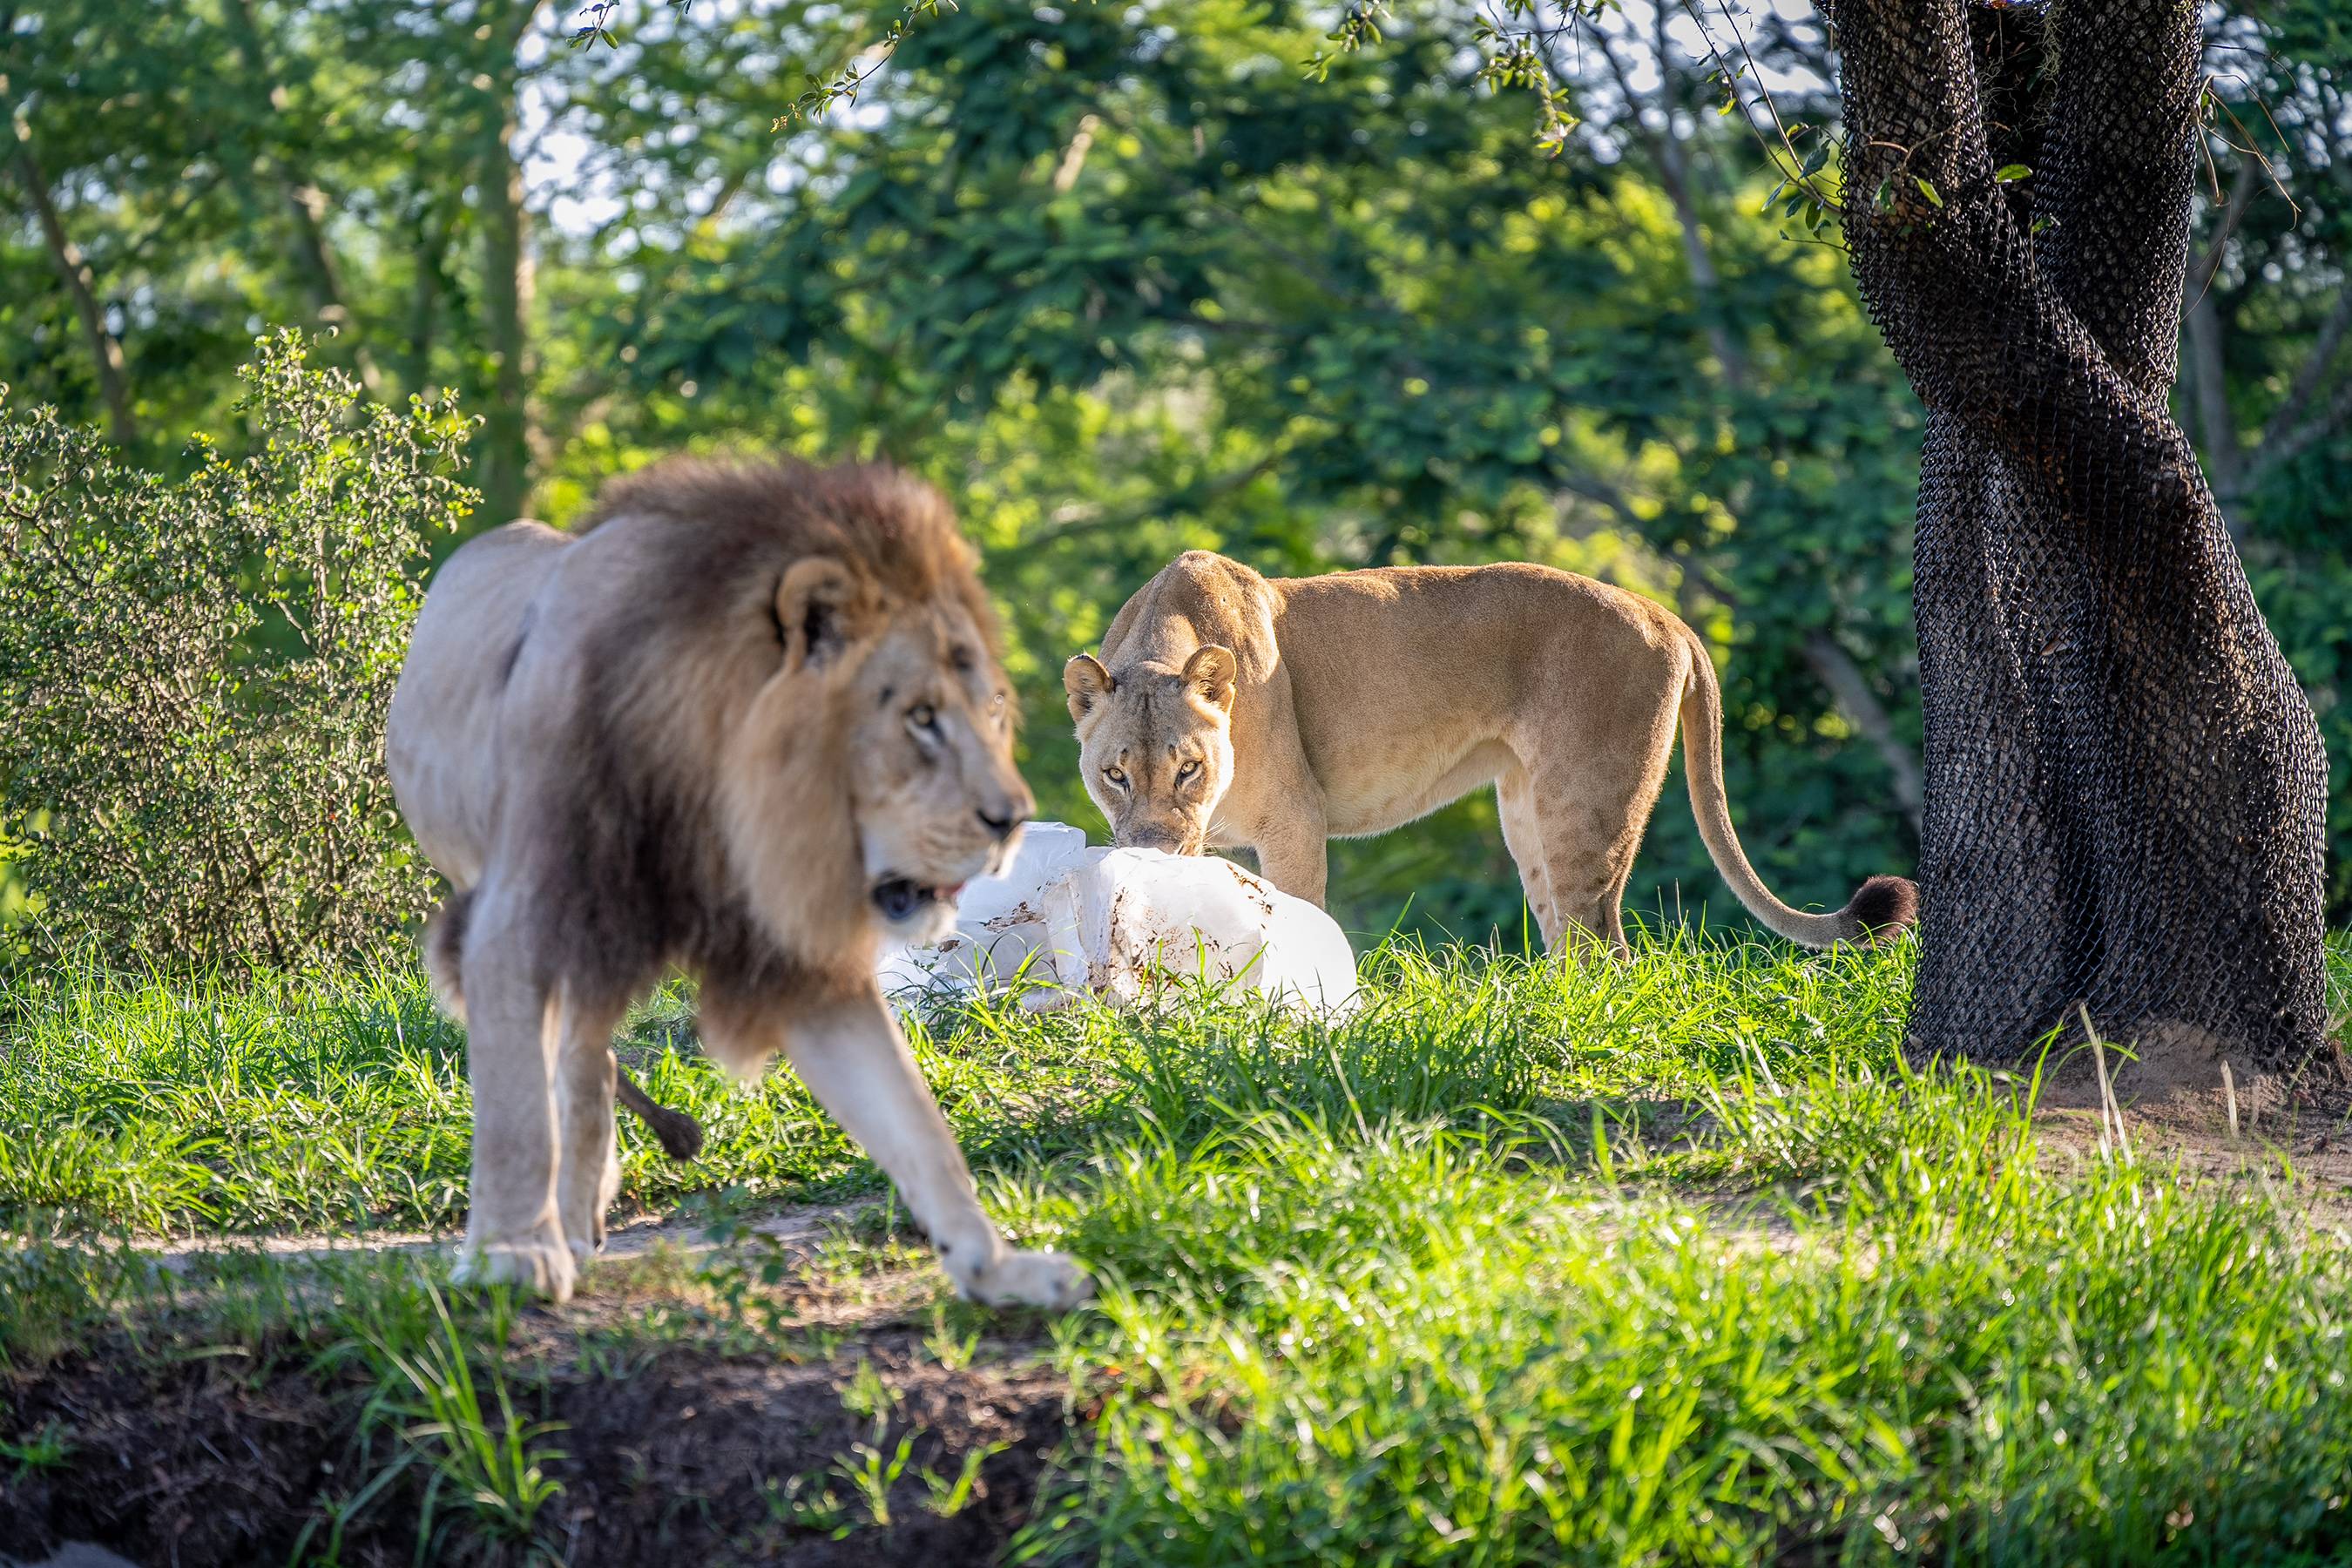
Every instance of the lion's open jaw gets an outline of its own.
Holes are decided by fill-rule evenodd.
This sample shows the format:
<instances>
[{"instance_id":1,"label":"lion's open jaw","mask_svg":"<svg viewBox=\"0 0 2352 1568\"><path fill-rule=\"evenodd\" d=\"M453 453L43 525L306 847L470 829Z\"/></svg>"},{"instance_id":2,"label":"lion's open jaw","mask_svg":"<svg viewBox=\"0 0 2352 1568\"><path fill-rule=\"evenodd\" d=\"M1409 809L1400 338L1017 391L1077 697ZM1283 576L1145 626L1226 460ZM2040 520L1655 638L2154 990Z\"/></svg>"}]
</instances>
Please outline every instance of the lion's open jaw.
<instances>
[{"instance_id":1,"label":"lion's open jaw","mask_svg":"<svg viewBox=\"0 0 2352 1568\"><path fill-rule=\"evenodd\" d=\"M965 887L961 881L951 886L925 886L902 877L891 877L874 885L870 899L886 921L894 926L905 924L935 905L952 905Z\"/></svg>"}]
</instances>

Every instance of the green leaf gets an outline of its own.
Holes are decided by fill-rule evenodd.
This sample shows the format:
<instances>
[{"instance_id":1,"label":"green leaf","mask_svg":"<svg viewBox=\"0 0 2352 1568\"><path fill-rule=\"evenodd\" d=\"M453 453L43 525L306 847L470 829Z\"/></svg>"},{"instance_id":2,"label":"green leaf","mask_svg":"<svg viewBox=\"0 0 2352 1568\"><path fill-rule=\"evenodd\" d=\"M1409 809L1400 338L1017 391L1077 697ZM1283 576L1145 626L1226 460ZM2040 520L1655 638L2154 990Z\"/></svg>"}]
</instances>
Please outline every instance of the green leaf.
<instances>
[{"instance_id":1,"label":"green leaf","mask_svg":"<svg viewBox=\"0 0 2352 1568\"><path fill-rule=\"evenodd\" d=\"M1915 183L1922 194L1931 205L1939 209L1943 208L1945 205L1944 200L1933 184L1924 177L1915 175Z\"/></svg>"},{"instance_id":2,"label":"green leaf","mask_svg":"<svg viewBox=\"0 0 2352 1568\"><path fill-rule=\"evenodd\" d=\"M1994 177L1997 183L2006 184L2027 179L2032 172L2029 166L2020 163L2010 163L1997 171Z\"/></svg>"}]
</instances>

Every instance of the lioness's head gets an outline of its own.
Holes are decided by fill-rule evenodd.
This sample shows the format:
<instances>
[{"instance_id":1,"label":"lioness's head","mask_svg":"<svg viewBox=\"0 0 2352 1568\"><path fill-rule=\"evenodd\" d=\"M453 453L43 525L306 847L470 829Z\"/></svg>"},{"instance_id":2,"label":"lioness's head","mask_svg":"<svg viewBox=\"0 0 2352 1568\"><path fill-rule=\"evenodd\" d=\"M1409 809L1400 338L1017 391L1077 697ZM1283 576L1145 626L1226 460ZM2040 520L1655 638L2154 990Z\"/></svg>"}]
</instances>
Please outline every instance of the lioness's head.
<instances>
[{"instance_id":1,"label":"lioness's head","mask_svg":"<svg viewBox=\"0 0 2352 1568\"><path fill-rule=\"evenodd\" d=\"M646 560L646 594L630 620L645 636L618 655L643 674L633 693L639 744L671 753L660 764L680 791L677 830L690 835L698 810L712 811L706 848L714 871L793 960L851 977L868 973L874 934L922 942L945 935L964 882L1005 865L1034 801L1012 761L1013 710L971 553L942 497L924 482L885 465L808 466L674 458L609 488L598 519L641 519L628 543ZM690 805L698 774L709 807Z\"/></svg>"},{"instance_id":2,"label":"lioness's head","mask_svg":"<svg viewBox=\"0 0 2352 1568\"><path fill-rule=\"evenodd\" d=\"M1187 855L1202 853L1217 806L1230 787L1234 774L1230 720L1235 694L1236 661L1230 649L1208 644L1195 650L1179 669L1138 661L1114 675L1089 655L1076 655L1065 667L1066 695L1080 743L1083 781L1122 847L1155 848Z\"/></svg>"}]
</instances>

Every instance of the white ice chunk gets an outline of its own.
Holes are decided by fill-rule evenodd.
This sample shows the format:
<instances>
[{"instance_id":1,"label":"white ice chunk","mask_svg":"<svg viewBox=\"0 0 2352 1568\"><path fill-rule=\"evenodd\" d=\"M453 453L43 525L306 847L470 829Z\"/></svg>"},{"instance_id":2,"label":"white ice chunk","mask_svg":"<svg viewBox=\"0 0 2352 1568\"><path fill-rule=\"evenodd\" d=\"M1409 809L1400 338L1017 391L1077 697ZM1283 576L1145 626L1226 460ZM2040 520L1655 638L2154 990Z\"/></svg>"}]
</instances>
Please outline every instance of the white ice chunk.
<instances>
[{"instance_id":1,"label":"white ice chunk","mask_svg":"<svg viewBox=\"0 0 2352 1568\"><path fill-rule=\"evenodd\" d=\"M1354 957L1344 934L1327 913L1222 858L1177 857L1156 851L1088 847L1082 831L1060 823L1028 824L1020 850L1003 876L973 879L960 899L956 933L932 946L887 950L877 967L885 993L1000 991L1019 984L1023 1005L1042 1011L1087 994L1120 1005L1133 1005L1172 980L1195 980L1274 997L1285 1005L1323 1011L1344 1009L1356 994Z\"/></svg>"}]
</instances>

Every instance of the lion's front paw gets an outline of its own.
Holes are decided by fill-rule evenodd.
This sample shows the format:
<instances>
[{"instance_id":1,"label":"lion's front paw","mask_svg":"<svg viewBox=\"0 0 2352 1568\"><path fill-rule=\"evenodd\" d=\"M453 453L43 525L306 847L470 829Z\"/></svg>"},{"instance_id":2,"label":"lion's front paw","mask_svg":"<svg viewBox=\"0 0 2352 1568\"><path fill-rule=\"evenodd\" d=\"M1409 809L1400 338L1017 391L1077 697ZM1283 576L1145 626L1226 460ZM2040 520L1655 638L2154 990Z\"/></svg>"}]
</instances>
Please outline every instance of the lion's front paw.
<instances>
[{"instance_id":1,"label":"lion's front paw","mask_svg":"<svg viewBox=\"0 0 2352 1568\"><path fill-rule=\"evenodd\" d=\"M989 1306L1026 1305L1057 1311L1074 1307L1094 1296L1094 1284L1082 1267L1064 1254L1049 1251L1010 1251L969 1279L959 1281L963 1295Z\"/></svg>"},{"instance_id":2,"label":"lion's front paw","mask_svg":"<svg viewBox=\"0 0 2352 1568\"><path fill-rule=\"evenodd\" d=\"M452 1271L452 1283L462 1286L515 1285L561 1304L572 1295L580 1266L572 1248L562 1240L467 1244Z\"/></svg>"}]
</instances>

